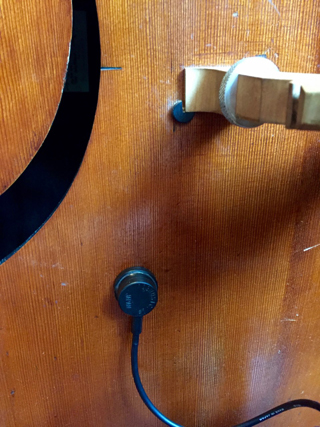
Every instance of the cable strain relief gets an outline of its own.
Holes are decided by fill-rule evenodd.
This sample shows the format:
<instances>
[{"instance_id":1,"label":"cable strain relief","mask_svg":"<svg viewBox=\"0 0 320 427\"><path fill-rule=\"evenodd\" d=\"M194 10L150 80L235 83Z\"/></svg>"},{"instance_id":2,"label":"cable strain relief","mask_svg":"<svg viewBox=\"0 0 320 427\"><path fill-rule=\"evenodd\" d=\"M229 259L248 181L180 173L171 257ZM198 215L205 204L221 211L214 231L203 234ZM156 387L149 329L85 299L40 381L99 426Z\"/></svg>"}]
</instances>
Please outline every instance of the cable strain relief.
<instances>
[{"instance_id":1,"label":"cable strain relief","mask_svg":"<svg viewBox=\"0 0 320 427\"><path fill-rule=\"evenodd\" d=\"M142 321L143 317L141 316L134 316L132 322L132 333L135 337L136 335L138 338L142 331Z\"/></svg>"}]
</instances>

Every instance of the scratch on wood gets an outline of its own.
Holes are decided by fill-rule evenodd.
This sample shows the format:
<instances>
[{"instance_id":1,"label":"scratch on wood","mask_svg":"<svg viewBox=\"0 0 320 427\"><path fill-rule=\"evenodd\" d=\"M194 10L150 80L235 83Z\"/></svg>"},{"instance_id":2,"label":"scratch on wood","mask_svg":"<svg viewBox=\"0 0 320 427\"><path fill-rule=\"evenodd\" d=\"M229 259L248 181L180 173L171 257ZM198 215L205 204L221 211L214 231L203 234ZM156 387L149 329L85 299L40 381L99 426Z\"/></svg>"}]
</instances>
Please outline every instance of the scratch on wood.
<instances>
[{"instance_id":1,"label":"scratch on wood","mask_svg":"<svg viewBox=\"0 0 320 427\"><path fill-rule=\"evenodd\" d=\"M306 248L303 250L305 252L317 247L320 246L320 244L316 244L316 245Z\"/></svg>"},{"instance_id":2,"label":"scratch on wood","mask_svg":"<svg viewBox=\"0 0 320 427\"><path fill-rule=\"evenodd\" d=\"M275 10L279 16L281 16L279 11L275 4L274 4L272 0L268 0L268 1L272 6Z\"/></svg>"}]
</instances>

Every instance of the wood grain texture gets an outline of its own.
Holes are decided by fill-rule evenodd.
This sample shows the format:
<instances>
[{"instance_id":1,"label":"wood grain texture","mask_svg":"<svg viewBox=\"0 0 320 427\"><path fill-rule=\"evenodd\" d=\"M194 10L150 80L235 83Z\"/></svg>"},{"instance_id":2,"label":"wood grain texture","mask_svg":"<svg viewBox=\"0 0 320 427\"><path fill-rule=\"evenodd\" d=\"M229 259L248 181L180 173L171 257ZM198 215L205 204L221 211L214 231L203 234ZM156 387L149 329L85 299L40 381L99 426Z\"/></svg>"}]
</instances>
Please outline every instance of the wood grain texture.
<instances>
[{"instance_id":1,"label":"wood grain texture","mask_svg":"<svg viewBox=\"0 0 320 427\"><path fill-rule=\"evenodd\" d=\"M0 0L0 25L1 41L0 66L0 194L6 190L17 178L27 166L41 145L53 121L61 97L69 54L69 45L71 37L71 0L22 1Z\"/></svg>"},{"instance_id":2,"label":"wood grain texture","mask_svg":"<svg viewBox=\"0 0 320 427\"><path fill-rule=\"evenodd\" d=\"M279 12L267 1L150 1L98 0L102 42L102 65L123 67L122 71L109 71L102 74L100 99L93 133L84 162L72 188L56 213L28 244L0 267L1 286L0 297L0 422L6 426L70 426L161 427L160 423L145 408L135 390L130 370L130 321L116 305L112 286L115 276L125 267L139 264L151 269L159 280L159 304L146 318L141 343L140 363L142 380L150 396L164 413L186 427L232 426L289 399L304 398L319 399L320 393L320 268L320 161L319 134L286 130L278 126L266 125L251 131L233 127L220 116L200 114L188 125L178 125L172 121L169 108L182 95L183 67L191 65L230 64L244 56L266 53L285 71L317 72L319 45L319 5L315 2L284 1L275 3ZM265 422L266 427L319 425L319 415L310 409L297 409Z\"/></svg>"}]
</instances>

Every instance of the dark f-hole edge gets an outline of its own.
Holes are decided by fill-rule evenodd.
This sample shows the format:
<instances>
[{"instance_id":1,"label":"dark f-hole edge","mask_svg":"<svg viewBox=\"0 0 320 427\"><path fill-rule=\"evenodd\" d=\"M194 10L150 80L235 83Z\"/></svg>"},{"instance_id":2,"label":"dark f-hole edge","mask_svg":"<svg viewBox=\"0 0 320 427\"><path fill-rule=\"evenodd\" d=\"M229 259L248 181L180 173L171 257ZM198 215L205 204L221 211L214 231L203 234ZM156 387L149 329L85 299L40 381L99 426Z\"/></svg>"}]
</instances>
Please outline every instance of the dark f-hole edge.
<instances>
[{"instance_id":1,"label":"dark f-hole edge","mask_svg":"<svg viewBox=\"0 0 320 427\"><path fill-rule=\"evenodd\" d=\"M68 192L81 165L90 137L94 121L98 99L100 79L100 38L97 12L95 0L73 0L73 31L70 52L70 56L64 89L56 116L47 137L36 155L25 170L11 187L0 196L0 265L4 262L29 241L54 213ZM87 35L83 32L87 28Z\"/></svg>"}]
</instances>

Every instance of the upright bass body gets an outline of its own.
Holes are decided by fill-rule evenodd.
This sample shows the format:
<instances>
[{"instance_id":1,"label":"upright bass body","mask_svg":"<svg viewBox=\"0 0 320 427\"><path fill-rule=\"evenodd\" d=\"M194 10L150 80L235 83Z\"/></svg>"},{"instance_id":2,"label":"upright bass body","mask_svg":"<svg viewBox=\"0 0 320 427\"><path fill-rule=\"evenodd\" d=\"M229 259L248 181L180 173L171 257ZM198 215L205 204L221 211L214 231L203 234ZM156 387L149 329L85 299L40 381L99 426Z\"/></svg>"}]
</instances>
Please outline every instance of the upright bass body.
<instances>
[{"instance_id":1,"label":"upright bass body","mask_svg":"<svg viewBox=\"0 0 320 427\"><path fill-rule=\"evenodd\" d=\"M188 66L230 65L245 56L265 54L284 71L316 73L318 68L318 6L313 2L285 1L281 3L198 0L192 2L97 0L101 50L101 65L107 69L101 72L98 103L90 140L80 169L70 189L53 215L33 237L0 266L0 424L7 426L110 426L114 427L161 426L146 409L136 393L130 371L130 326L114 299L113 280L122 270L133 265L143 266L154 272L159 285L159 304L146 318L141 342L140 373L148 394L165 414L184 426L232 426L285 401L300 398L320 399L320 339L319 335L320 265L319 185L320 171L319 133L289 130L269 124L250 130L232 126L222 116L199 114L188 124L179 124L172 119L171 107L183 94L183 69ZM266 422L266 427L316 425L320 420L316 412L296 409ZM57 2L54 7L46 0L46 14L60 10L56 31L62 34L71 22L71 1ZM58 50L68 51L69 39L67 34ZM40 33L33 47L37 51L41 37ZM30 20L35 12L30 8Z\"/></svg>"}]
</instances>

